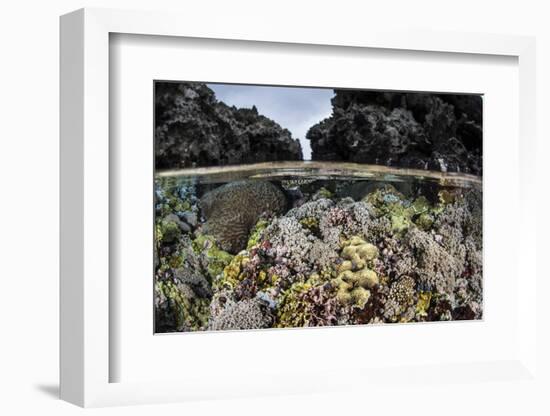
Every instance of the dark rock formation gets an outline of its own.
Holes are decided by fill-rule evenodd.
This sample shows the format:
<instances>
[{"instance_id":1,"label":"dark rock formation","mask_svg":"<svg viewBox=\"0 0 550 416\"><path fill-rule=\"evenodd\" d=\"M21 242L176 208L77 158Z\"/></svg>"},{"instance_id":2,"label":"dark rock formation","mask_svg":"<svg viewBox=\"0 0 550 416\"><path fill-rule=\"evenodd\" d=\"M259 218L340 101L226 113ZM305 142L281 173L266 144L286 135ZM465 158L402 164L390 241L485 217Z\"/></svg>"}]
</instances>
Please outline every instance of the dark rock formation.
<instances>
[{"instance_id":1,"label":"dark rock formation","mask_svg":"<svg viewBox=\"0 0 550 416\"><path fill-rule=\"evenodd\" d=\"M482 175L482 100L481 96L467 95L379 92L373 91L335 90L336 96L332 99L333 111L332 116L310 128L306 136L311 142L313 160L343 161L445 171L456 171Z\"/></svg>"},{"instance_id":2,"label":"dark rock formation","mask_svg":"<svg viewBox=\"0 0 550 416\"><path fill-rule=\"evenodd\" d=\"M236 164L243 163L271 161L302 160L302 151L298 140L292 138L290 132L268 118L259 114L256 108L248 109L236 109L216 100L214 92L202 83L180 83L158 82L155 85L155 152L157 169L168 169Z\"/></svg>"}]
</instances>

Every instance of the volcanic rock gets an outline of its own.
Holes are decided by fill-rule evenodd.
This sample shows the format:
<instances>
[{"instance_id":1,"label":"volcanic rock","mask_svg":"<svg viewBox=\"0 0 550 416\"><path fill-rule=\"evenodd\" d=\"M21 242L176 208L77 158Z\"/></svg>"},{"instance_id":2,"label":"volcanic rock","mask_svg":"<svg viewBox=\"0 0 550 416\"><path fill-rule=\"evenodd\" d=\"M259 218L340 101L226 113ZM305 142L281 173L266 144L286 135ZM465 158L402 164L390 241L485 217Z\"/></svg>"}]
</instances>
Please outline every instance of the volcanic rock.
<instances>
[{"instance_id":1,"label":"volcanic rock","mask_svg":"<svg viewBox=\"0 0 550 416\"><path fill-rule=\"evenodd\" d=\"M445 171L456 171L478 175L482 175L482 96L441 94L384 92L345 90L335 90L335 96L332 100L333 111L330 117L311 127L306 136L311 142L313 160L343 161Z\"/></svg>"},{"instance_id":2,"label":"volcanic rock","mask_svg":"<svg viewBox=\"0 0 550 416\"><path fill-rule=\"evenodd\" d=\"M213 91L202 83L188 83L156 82L155 87L155 160L156 168L161 170L194 167L215 166L256 162L302 160L302 151L298 140L292 138L291 133L272 120L258 113L256 106L250 109L231 107L217 100Z\"/></svg>"}]
</instances>

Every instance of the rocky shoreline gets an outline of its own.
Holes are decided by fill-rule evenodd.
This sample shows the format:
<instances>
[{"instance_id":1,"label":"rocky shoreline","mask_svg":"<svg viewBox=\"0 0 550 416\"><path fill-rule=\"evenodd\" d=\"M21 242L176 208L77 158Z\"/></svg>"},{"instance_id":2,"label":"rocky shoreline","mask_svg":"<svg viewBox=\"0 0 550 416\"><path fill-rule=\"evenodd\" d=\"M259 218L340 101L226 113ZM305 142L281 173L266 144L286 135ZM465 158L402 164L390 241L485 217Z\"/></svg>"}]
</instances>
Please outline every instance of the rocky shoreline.
<instances>
[{"instance_id":1,"label":"rocky shoreline","mask_svg":"<svg viewBox=\"0 0 550 416\"><path fill-rule=\"evenodd\" d=\"M306 137L312 147L312 161L342 161L446 172L458 172L482 176L482 96L475 95L382 92L336 89L332 104L332 115L308 129ZM260 114L255 107L248 109L231 107L216 99L214 92L205 83L190 83L156 82L155 87L155 162L157 170L233 165L273 161L299 161L304 159L300 142L290 132L272 120Z\"/></svg>"}]
</instances>

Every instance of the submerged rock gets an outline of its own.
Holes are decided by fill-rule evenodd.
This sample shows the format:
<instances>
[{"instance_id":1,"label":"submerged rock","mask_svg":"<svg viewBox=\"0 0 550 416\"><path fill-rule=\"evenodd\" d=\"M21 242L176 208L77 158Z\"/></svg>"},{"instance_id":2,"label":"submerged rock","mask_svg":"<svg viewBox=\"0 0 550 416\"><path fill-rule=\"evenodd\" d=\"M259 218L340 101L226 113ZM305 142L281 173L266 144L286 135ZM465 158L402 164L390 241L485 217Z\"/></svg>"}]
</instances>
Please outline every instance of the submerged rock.
<instances>
[{"instance_id":1,"label":"submerged rock","mask_svg":"<svg viewBox=\"0 0 550 416\"><path fill-rule=\"evenodd\" d=\"M464 96L440 94L400 93L384 93L368 91L335 90L336 96L332 99L333 111L331 116L309 129L307 137L311 142L313 160L344 161L444 171L457 171L482 175L482 100L480 96Z\"/></svg>"},{"instance_id":2,"label":"submerged rock","mask_svg":"<svg viewBox=\"0 0 550 416\"><path fill-rule=\"evenodd\" d=\"M170 169L258 162L275 161L302 160L302 151L298 140L292 138L291 133L272 120L258 113L255 107L251 109L230 107L216 99L213 91L202 83L179 83L164 82L155 84L155 161L157 169Z\"/></svg>"},{"instance_id":3,"label":"submerged rock","mask_svg":"<svg viewBox=\"0 0 550 416\"><path fill-rule=\"evenodd\" d=\"M283 212L287 204L286 198L283 192L270 182L258 181L240 181L226 184L207 193L200 199L200 207L203 215L207 220L204 226L204 232L214 236L219 243L222 250L232 253L236 253L246 247L250 232L263 214L277 215Z\"/></svg>"}]
</instances>

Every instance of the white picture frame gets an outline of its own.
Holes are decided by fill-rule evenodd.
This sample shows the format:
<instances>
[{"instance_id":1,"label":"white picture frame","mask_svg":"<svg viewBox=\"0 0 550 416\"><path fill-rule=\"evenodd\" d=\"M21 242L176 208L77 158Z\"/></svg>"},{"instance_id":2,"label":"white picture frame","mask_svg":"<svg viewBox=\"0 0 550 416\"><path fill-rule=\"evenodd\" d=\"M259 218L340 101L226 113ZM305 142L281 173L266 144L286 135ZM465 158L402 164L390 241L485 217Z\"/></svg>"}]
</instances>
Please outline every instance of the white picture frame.
<instances>
[{"instance_id":1,"label":"white picture frame","mask_svg":"<svg viewBox=\"0 0 550 416\"><path fill-rule=\"evenodd\" d=\"M200 398L232 397L274 394L338 391L368 386L373 392L380 381L398 378L408 385L442 381L426 374L452 374L454 380L472 383L489 394L497 394L483 381L500 381L538 383L537 364L536 282L534 250L530 250L528 242L535 241L536 219L529 207L536 203L533 178L535 170L535 40L529 37L461 33L403 32L370 27L329 34L314 25L306 32L294 27L280 33L276 25L247 26L244 18L237 34L233 21L206 27L199 20L185 19L177 14L97 9L83 9L61 17L61 306L60 310L61 328L60 350L61 398L82 407L192 400ZM357 369L335 368L319 373L270 374L271 382L263 384L252 380L226 385L208 380L212 375L175 381L137 382L111 382L110 366L117 357L110 348L110 311L113 299L109 296L110 254L109 250L110 204L110 172L113 168L109 153L109 93L109 36L116 33L152 36L216 39L252 42L277 42L284 50L285 44L328 45L338 48L371 48L389 50L425 51L443 54L494 55L517 57L519 70L519 153L518 204L512 208L521 222L518 226L517 261L521 266L523 284L518 287L515 315L517 326L517 345L506 359L474 361L467 363L445 362L402 368Z\"/></svg>"}]
</instances>

